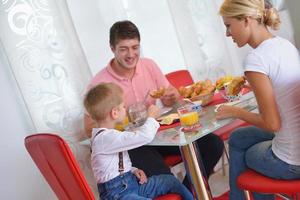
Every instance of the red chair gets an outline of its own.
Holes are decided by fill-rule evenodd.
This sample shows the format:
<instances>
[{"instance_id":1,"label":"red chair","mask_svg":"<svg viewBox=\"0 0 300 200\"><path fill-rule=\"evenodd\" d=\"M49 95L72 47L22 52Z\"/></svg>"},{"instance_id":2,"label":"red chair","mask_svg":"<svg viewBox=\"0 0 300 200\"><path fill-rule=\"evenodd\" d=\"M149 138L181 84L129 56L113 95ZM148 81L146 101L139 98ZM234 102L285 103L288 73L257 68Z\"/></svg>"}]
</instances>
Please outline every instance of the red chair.
<instances>
[{"instance_id":1,"label":"red chair","mask_svg":"<svg viewBox=\"0 0 300 200\"><path fill-rule=\"evenodd\" d=\"M50 186L58 198L60 200L95 200L94 196L82 172L81 171L75 158L67 143L63 139L57 135L46 133L39 133L41 134L30 135L25 138L25 145L27 150L35 163ZM167 194L159 197L155 200L179 200L181 199L180 195L174 194Z\"/></svg>"},{"instance_id":2,"label":"red chair","mask_svg":"<svg viewBox=\"0 0 300 200\"><path fill-rule=\"evenodd\" d=\"M25 139L25 145L27 150L31 156L33 160L56 195L60 200L95 200L94 196L73 155L69 147L65 141L57 135L49 134L45 133L43 134L39 134L27 136Z\"/></svg>"},{"instance_id":3,"label":"red chair","mask_svg":"<svg viewBox=\"0 0 300 200\"><path fill-rule=\"evenodd\" d=\"M270 178L263 175L259 173L249 169L244 172L239 176L237 180L237 184L240 189L244 190L246 199L250 200L251 198L250 192L264 193L269 194L274 194L282 197L282 194L288 195L292 195L296 200L297 198L297 193L299 196L300 190L300 179L294 180L282 180Z\"/></svg>"},{"instance_id":4,"label":"red chair","mask_svg":"<svg viewBox=\"0 0 300 200\"><path fill-rule=\"evenodd\" d=\"M183 87L190 85L194 83L193 79L191 75L188 70L179 70L177 71L171 72L165 75L166 79L167 78L171 85L178 89L181 86L185 86Z\"/></svg>"}]
</instances>

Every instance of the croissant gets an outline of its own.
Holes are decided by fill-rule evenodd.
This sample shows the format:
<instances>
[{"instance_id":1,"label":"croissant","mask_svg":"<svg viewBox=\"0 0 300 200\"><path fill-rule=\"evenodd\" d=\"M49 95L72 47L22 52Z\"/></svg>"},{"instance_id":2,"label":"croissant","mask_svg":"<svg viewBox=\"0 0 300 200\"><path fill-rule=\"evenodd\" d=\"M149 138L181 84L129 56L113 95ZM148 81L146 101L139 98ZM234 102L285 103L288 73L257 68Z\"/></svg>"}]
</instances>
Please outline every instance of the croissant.
<instances>
[{"instance_id":1,"label":"croissant","mask_svg":"<svg viewBox=\"0 0 300 200\"><path fill-rule=\"evenodd\" d=\"M164 95L165 89L164 87L160 87L159 89L151 91L149 95L153 98L159 98Z\"/></svg>"},{"instance_id":2,"label":"croissant","mask_svg":"<svg viewBox=\"0 0 300 200\"><path fill-rule=\"evenodd\" d=\"M228 85L227 90L227 94L230 95L236 95L240 92L242 88L245 83L245 78L241 76L239 77L235 77Z\"/></svg>"}]
</instances>

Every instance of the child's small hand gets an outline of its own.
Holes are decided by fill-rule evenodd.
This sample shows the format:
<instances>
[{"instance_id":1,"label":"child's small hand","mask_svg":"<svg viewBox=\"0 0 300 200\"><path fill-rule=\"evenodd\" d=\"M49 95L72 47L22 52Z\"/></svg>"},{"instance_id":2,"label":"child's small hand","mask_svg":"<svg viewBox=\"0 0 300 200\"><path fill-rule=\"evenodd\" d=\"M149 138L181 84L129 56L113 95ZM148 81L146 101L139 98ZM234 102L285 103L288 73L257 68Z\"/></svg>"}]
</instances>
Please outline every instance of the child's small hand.
<instances>
[{"instance_id":1,"label":"child's small hand","mask_svg":"<svg viewBox=\"0 0 300 200\"><path fill-rule=\"evenodd\" d=\"M143 170L137 169L133 172L135 176L139 179L139 183L142 184L146 183L147 181L147 177Z\"/></svg>"},{"instance_id":2,"label":"child's small hand","mask_svg":"<svg viewBox=\"0 0 300 200\"><path fill-rule=\"evenodd\" d=\"M148 109L148 116L151 117L156 118L160 116L160 110L157 106L153 105L150 105Z\"/></svg>"}]
</instances>

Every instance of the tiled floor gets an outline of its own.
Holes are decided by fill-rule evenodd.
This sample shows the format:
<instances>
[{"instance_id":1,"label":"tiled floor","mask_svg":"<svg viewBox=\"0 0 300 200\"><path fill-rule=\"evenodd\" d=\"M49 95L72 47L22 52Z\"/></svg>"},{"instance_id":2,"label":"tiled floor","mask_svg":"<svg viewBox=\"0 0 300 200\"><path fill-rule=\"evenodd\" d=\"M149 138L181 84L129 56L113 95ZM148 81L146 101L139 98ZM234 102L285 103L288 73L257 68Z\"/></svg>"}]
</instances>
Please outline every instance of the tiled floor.
<instances>
[{"instance_id":1,"label":"tiled floor","mask_svg":"<svg viewBox=\"0 0 300 200\"><path fill-rule=\"evenodd\" d=\"M228 174L228 165L225 166L225 170L226 172L224 177L221 166L221 159L220 161L216 167L217 171L212 175L210 176L209 181L210 188L212 193L213 197L217 197L223 194L229 190L229 184L228 179L229 181ZM185 176L185 172L183 163L181 163L175 166L176 167L171 168L171 170L176 177L180 180L182 181L183 177Z\"/></svg>"},{"instance_id":2,"label":"tiled floor","mask_svg":"<svg viewBox=\"0 0 300 200\"><path fill-rule=\"evenodd\" d=\"M222 169L220 169L209 178L209 183L210 187L213 197L215 197L219 196L223 194L229 190L229 184L228 169L228 165L226 165L226 175L224 176L222 172Z\"/></svg>"}]
</instances>

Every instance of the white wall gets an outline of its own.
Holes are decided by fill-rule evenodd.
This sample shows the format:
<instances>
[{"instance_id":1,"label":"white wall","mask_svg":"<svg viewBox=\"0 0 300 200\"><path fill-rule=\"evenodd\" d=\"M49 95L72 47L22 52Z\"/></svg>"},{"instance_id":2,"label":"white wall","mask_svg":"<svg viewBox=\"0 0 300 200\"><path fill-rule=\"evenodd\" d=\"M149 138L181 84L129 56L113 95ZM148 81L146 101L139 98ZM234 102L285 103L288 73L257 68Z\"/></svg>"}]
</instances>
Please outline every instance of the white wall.
<instances>
[{"instance_id":1,"label":"white wall","mask_svg":"<svg viewBox=\"0 0 300 200\"><path fill-rule=\"evenodd\" d=\"M124 1L120 0L111 1L101 0L86 0L84 5L81 0L67 0L76 30L83 49L86 55L91 71L94 74L106 66L109 61L113 56L109 47L109 30L112 24L117 21L120 20L130 19L137 25L141 34L141 55L152 58L161 66L164 73L184 67L184 61L181 50L176 37L176 30L174 29L168 6L166 0L139 1L133 0Z\"/></svg>"},{"instance_id":2,"label":"white wall","mask_svg":"<svg viewBox=\"0 0 300 200\"><path fill-rule=\"evenodd\" d=\"M289 9L291 17L291 21L292 21L295 33L295 39L297 48L300 49L300 13L299 15L300 1L298 0L287 0L286 2L288 10Z\"/></svg>"}]
</instances>

